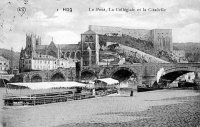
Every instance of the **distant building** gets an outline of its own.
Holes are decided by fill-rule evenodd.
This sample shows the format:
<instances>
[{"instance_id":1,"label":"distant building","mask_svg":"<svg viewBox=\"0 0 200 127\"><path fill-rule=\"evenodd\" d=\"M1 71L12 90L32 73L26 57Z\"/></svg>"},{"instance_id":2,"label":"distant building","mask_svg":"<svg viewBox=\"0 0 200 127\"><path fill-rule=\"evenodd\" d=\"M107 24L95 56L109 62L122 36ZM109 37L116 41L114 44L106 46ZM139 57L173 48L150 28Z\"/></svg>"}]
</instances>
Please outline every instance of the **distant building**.
<instances>
[{"instance_id":1,"label":"distant building","mask_svg":"<svg viewBox=\"0 0 200 127\"><path fill-rule=\"evenodd\" d=\"M8 60L2 56L0 56L0 73L3 74L7 74L7 72L9 69L9 60Z\"/></svg>"},{"instance_id":2,"label":"distant building","mask_svg":"<svg viewBox=\"0 0 200 127\"><path fill-rule=\"evenodd\" d=\"M41 42L41 37L37 36L34 34L27 34L26 37L26 45L25 49L22 49L20 54L19 69L20 72L28 71L41 70L48 70L60 68L66 68L75 67L75 62L79 60L80 60L81 56L78 44L63 44L57 45L53 42L53 38L49 45L42 45Z\"/></svg>"}]
</instances>

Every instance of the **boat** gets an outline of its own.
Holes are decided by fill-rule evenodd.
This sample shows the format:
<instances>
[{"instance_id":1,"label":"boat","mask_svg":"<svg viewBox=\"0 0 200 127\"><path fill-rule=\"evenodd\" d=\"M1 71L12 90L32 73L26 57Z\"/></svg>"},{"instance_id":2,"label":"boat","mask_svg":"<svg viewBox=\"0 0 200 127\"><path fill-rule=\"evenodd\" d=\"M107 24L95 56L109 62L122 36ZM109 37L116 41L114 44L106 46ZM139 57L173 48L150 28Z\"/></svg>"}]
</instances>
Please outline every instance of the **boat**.
<instances>
[{"instance_id":1,"label":"boat","mask_svg":"<svg viewBox=\"0 0 200 127\"><path fill-rule=\"evenodd\" d=\"M105 78L101 79L98 79L94 80L94 84L95 94L98 96L103 96L111 94L118 93L119 85L119 81L111 78Z\"/></svg>"},{"instance_id":2,"label":"boat","mask_svg":"<svg viewBox=\"0 0 200 127\"><path fill-rule=\"evenodd\" d=\"M87 90L86 85L86 84L75 82L36 82L34 83L8 83L7 86L7 91L3 98L5 107L6 106L26 106L24 105L33 106L38 105L51 103L64 102L74 100L78 100L82 99L93 98L94 97L90 91L91 90Z\"/></svg>"},{"instance_id":3,"label":"boat","mask_svg":"<svg viewBox=\"0 0 200 127\"><path fill-rule=\"evenodd\" d=\"M185 80L181 81L181 79L178 83L178 87L180 88L189 87L195 87L199 85L195 82L189 82Z\"/></svg>"}]
</instances>

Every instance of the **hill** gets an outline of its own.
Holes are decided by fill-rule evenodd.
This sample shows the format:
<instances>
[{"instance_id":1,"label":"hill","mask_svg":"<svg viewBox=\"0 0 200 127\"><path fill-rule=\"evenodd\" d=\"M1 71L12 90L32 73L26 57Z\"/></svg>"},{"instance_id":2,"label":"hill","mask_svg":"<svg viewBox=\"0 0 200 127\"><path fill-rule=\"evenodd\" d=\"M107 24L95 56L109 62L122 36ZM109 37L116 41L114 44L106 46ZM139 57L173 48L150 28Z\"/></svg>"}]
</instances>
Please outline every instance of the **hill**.
<instances>
[{"instance_id":1,"label":"hill","mask_svg":"<svg viewBox=\"0 0 200 127\"><path fill-rule=\"evenodd\" d=\"M200 52L200 43L197 43L190 42L186 43L173 43L173 49L176 50L185 50L185 52L191 52L195 53L196 52Z\"/></svg>"},{"instance_id":2,"label":"hill","mask_svg":"<svg viewBox=\"0 0 200 127\"><path fill-rule=\"evenodd\" d=\"M165 51L161 50L159 50L155 51L153 45L154 44L150 41L141 40L137 38L132 37L127 35L117 36L111 36L103 35L99 35L99 43L101 47L106 45L106 42L114 42L130 47L134 48L151 55L157 57L166 61L172 62L176 62L176 60L172 58L172 54L169 53Z\"/></svg>"},{"instance_id":3,"label":"hill","mask_svg":"<svg viewBox=\"0 0 200 127\"><path fill-rule=\"evenodd\" d=\"M11 61L11 50L0 48L0 56L2 56ZM18 52L14 52L13 50L13 63L14 67L18 68L19 67L19 63L20 53Z\"/></svg>"},{"instance_id":4,"label":"hill","mask_svg":"<svg viewBox=\"0 0 200 127\"><path fill-rule=\"evenodd\" d=\"M200 43L189 42L187 43L173 43L173 49L176 50L184 50L185 52L186 60L187 58L189 62L200 62Z\"/></svg>"}]
</instances>

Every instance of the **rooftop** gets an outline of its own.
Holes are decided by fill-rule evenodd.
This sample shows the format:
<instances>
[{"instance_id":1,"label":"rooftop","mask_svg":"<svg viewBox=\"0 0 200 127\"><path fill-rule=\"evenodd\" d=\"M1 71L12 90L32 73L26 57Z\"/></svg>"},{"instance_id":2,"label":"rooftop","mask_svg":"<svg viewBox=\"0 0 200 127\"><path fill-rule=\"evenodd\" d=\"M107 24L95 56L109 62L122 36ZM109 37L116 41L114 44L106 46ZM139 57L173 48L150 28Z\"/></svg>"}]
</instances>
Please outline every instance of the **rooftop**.
<instances>
[{"instance_id":1,"label":"rooftop","mask_svg":"<svg viewBox=\"0 0 200 127\"><path fill-rule=\"evenodd\" d=\"M10 61L8 60L2 56L0 56L0 61Z\"/></svg>"}]
</instances>

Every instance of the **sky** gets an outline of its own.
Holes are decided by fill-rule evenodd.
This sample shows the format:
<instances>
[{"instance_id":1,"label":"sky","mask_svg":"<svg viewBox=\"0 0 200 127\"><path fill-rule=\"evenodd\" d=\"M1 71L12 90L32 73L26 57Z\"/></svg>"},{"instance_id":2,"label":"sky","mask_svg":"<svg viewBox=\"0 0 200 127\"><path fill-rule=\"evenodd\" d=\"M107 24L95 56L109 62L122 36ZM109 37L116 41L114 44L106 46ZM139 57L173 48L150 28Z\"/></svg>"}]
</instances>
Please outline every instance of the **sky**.
<instances>
[{"instance_id":1,"label":"sky","mask_svg":"<svg viewBox=\"0 0 200 127\"><path fill-rule=\"evenodd\" d=\"M42 37L42 44L48 45L53 37L53 39L56 44L77 44L80 40L81 36L80 34L88 30L88 25L113 26L134 29L172 29L173 42L200 42L200 0L0 0L0 48L5 48L9 49L13 46L14 51L20 51L22 47L25 47L26 33L34 33ZM120 8L135 9L135 11L116 11L116 8ZM150 11L153 9L162 8L166 11ZM20 7L25 7L26 11L17 11ZM67 11L63 11L63 7L67 9L71 8L73 12ZM97 8L106 9L107 11L96 11ZM115 11L108 11L108 8L113 9ZM143 8L147 10L143 12ZM95 11L91 11L93 8Z\"/></svg>"}]
</instances>

